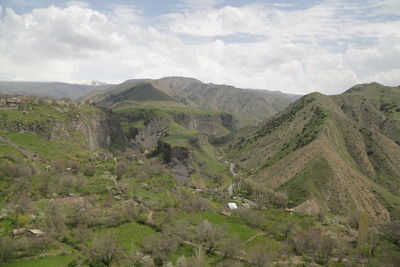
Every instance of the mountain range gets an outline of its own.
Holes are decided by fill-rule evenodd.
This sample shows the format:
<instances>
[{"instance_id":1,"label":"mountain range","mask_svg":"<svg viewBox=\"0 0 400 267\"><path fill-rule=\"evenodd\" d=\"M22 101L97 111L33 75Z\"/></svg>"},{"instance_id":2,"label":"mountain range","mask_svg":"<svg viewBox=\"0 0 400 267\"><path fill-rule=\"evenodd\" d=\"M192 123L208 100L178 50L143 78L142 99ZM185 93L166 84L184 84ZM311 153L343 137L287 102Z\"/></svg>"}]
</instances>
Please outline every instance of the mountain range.
<instances>
[{"instance_id":1,"label":"mountain range","mask_svg":"<svg viewBox=\"0 0 400 267\"><path fill-rule=\"evenodd\" d=\"M0 93L17 94L32 95L43 96L47 96L52 98L59 99L66 97L73 99L75 99L86 94L95 89L100 90L105 90L115 85L110 84L106 84L98 81L94 81L89 84L79 84L56 82L40 82L18 81L0 81Z\"/></svg>"},{"instance_id":2,"label":"mountain range","mask_svg":"<svg viewBox=\"0 0 400 267\"><path fill-rule=\"evenodd\" d=\"M206 84L198 80L192 78L176 77L169 77L156 80L147 79L129 80L121 84L104 91L96 91L79 99L82 101L88 101L100 106L111 108L119 107L125 105L130 102L139 105L143 105L143 102L163 102L163 105L176 106L182 106L194 109L221 111L233 114L244 125L252 125L260 122L268 118L285 107L290 103L299 97L299 95L288 94L263 90L241 89L226 85Z\"/></svg>"}]
</instances>

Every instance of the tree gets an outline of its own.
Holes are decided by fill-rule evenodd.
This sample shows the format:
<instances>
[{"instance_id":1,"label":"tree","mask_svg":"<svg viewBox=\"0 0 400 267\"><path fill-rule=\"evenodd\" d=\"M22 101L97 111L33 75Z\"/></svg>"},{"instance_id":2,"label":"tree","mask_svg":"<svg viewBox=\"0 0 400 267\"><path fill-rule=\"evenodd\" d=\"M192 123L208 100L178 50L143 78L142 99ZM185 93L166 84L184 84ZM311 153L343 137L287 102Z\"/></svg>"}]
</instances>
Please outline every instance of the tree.
<instances>
[{"instance_id":1,"label":"tree","mask_svg":"<svg viewBox=\"0 0 400 267\"><path fill-rule=\"evenodd\" d=\"M8 237L1 237L0 240L0 262L6 262L10 259L12 258L14 251L14 243L12 239Z\"/></svg>"},{"instance_id":2,"label":"tree","mask_svg":"<svg viewBox=\"0 0 400 267\"><path fill-rule=\"evenodd\" d=\"M317 262L324 265L327 264L330 258L331 257L336 246L335 241L331 238L327 236L322 235L318 235L313 238L312 250L313 248L314 253L313 253L316 258Z\"/></svg>"},{"instance_id":3,"label":"tree","mask_svg":"<svg viewBox=\"0 0 400 267\"><path fill-rule=\"evenodd\" d=\"M163 234L158 234L148 237L144 243L144 251L152 255L156 262L161 263L161 264L165 261L167 257L177 249L178 245L178 241L176 237L175 236L171 236L161 233Z\"/></svg>"},{"instance_id":4,"label":"tree","mask_svg":"<svg viewBox=\"0 0 400 267\"><path fill-rule=\"evenodd\" d=\"M115 175L117 176L117 180L120 180L124 174L128 172L129 168L129 164L125 161L118 161L115 168Z\"/></svg>"},{"instance_id":5,"label":"tree","mask_svg":"<svg viewBox=\"0 0 400 267\"><path fill-rule=\"evenodd\" d=\"M17 215L19 215L28 214L32 209L32 201L29 197L28 195L21 195L14 201L12 202L16 203L14 205L14 210Z\"/></svg>"},{"instance_id":6,"label":"tree","mask_svg":"<svg viewBox=\"0 0 400 267\"><path fill-rule=\"evenodd\" d=\"M180 220L173 222L173 224L165 224L163 227L163 233L169 236L174 236L176 237L178 242L181 243L185 240L189 240L190 239L190 235L191 233L189 229L190 225L188 221L186 220Z\"/></svg>"},{"instance_id":7,"label":"tree","mask_svg":"<svg viewBox=\"0 0 400 267\"><path fill-rule=\"evenodd\" d=\"M84 175L89 176L94 176L96 173L96 165L92 163L87 163L89 164L84 165L83 170Z\"/></svg>"},{"instance_id":8,"label":"tree","mask_svg":"<svg viewBox=\"0 0 400 267\"><path fill-rule=\"evenodd\" d=\"M243 245L240 239L237 235L233 235L235 236L228 236L222 239L218 242L218 248L221 253L222 253L224 258L232 257L240 255L243 248Z\"/></svg>"},{"instance_id":9,"label":"tree","mask_svg":"<svg viewBox=\"0 0 400 267\"><path fill-rule=\"evenodd\" d=\"M285 193L279 192L273 192L273 193L270 198L270 201L275 207L280 208L285 208L287 205L288 201L288 197Z\"/></svg>"},{"instance_id":10,"label":"tree","mask_svg":"<svg viewBox=\"0 0 400 267\"><path fill-rule=\"evenodd\" d=\"M50 231L54 233L56 235L62 235L65 229L65 215L64 211L57 202L50 202L46 210L45 211L45 222Z\"/></svg>"},{"instance_id":11,"label":"tree","mask_svg":"<svg viewBox=\"0 0 400 267\"><path fill-rule=\"evenodd\" d=\"M206 249L206 253L209 253L215 250L217 243L220 239L222 235L222 230L219 228L214 226L206 220L205 219L202 223L197 226L196 230L196 234L197 240L199 240L205 248Z\"/></svg>"},{"instance_id":12,"label":"tree","mask_svg":"<svg viewBox=\"0 0 400 267\"><path fill-rule=\"evenodd\" d=\"M291 232L295 225L296 224L292 221L288 221L287 223L283 223L279 225L278 226L278 227L282 234L284 238L285 241L289 236L290 232Z\"/></svg>"},{"instance_id":13,"label":"tree","mask_svg":"<svg viewBox=\"0 0 400 267\"><path fill-rule=\"evenodd\" d=\"M242 208L239 208L234 211L235 215L239 217L251 226L256 227L263 227L266 221L260 211L253 210L240 207Z\"/></svg>"},{"instance_id":14,"label":"tree","mask_svg":"<svg viewBox=\"0 0 400 267\"><path fill-rule=\"evenodd\" d=\"M267 202L269 198L268 193L265 189L261 188L257 188L253 189L253 196L254 200L256 203L257 204L257 208L261 210L265 205Z\"/></svg>"},{"instance_id":15,"label":"tree","mask_svg":"<svg viewBox=\"0 0 400 267\"><path fill-rule=\"evenodd\" d=\"M250 262L252 263L252 266L257 267L265 267L269 265L273 260L274 256L272 252L268 246L260 244L254 246L249 253Z\"/></svg>"},{"instance_id":16,"label":"tree","mask_svg":"<svg viewBox=\"0 0 400 267\"><path fill-rule=\"evenodd\" d=\"M299 254L306 254L311 255L315 257L318 263L322 264L326 264L329 260L332 255L335 248L336 244L334 240L328 236L324 235L321 229L317 227L315 227L306 231L302 230L297 230L294 237L291 241L295 251Z\"/></svg>"},{"instance_id":17,"label":"tree","mask_svg":"<svg viewBox=\"0 0 400 267\"><path fill-rule=\"evenodd\" d=\"M379 246L381 241L380 238L380 236L378 230L374 227L370 227L368 232L367 241L369 256L374 257L375 253Z\"/></svg>"},{"instance_id":18,"label":"tree","mask_svg":"<svg viewBox=\"0 0 400 267\"><path fill-rule=\"evenodd\" d=\"M113 233L109 232L95 238L92 243L88 248L87 252L89 260L92 264L96 264L100 263L106 266L111 266L115 262L119 260L123 256L123 252L122 247L119 241L115 239Z\"/></svg>"},{"instance_id":19,"label":"tree","mask_svg":"<svg viewBox=\"0 0 400 267\"><path fill-rule=\"evenodd\" d=\"M391 221L386 224L382 227L383 232L387 235L392 238L394 242L400 244L400 220L394 220L396 221Z\"/></svg>"},{"instance_id":20,"label":"tree","mask_svg":"<svg viewBox=\"0 0 400 267\"><path fill-rule=\"evenodd\" d=\"M197 248L195 249L195 253L194 255L190 261L190 266L193 267L202 267L206 266L206 258L204 252L202 248Z\"/></svg>"}]
</instances>

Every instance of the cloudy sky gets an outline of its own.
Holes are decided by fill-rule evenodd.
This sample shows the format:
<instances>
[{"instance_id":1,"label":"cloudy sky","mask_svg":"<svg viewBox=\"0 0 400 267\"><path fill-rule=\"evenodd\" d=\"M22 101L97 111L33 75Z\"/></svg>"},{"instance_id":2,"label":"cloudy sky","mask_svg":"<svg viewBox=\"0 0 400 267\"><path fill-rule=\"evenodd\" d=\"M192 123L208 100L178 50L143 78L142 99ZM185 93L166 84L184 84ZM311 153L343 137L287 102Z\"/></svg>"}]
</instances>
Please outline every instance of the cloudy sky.
<instances>
[{"instance_id":1,"label":"cloudy sky","mask_svg":"<svg viewBox=\"0 0 400 267\"><path fill-rule=\"evenodd\" d=\"M0 0L0 80L22 80L80 82L95 80L117 83L132 78L158 78L166 76L189 76L208 82L228 84L244 88L255 88L300 93L316 91L330 94L339 93L357 83L376 81L388 85L400 85L400 0L288 0L284 1L250 0L123 0L115 1L101 0L79 1L44 0Z\"/></svg>"}]
</instances>

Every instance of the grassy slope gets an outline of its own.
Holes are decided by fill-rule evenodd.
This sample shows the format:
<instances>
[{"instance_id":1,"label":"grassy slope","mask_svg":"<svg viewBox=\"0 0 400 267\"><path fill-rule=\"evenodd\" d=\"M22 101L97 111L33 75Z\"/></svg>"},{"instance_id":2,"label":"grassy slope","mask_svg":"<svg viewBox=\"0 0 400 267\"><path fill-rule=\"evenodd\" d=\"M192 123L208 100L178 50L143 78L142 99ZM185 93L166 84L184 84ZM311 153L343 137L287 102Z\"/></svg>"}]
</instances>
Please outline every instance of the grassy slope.
<instances>
[{"instance_id":1,"label":"grassy slope","mask_svg":"<svg viewBox=\"0 0 400 267\"><path fill-rule=\"evenodd\" d=\"M67 267L69 263L73 262L74 256L72 255L63 255L61 256L45 256L33 259L18 261L13 262L11 263L5 264L2 266L9 267L23 267L27 266L36 267Z\"/></svg>"},{"instance_id":2,"label":"grassy slope","mask_svg":"<svg viewBox=\"0 0 400 267\"><path fill-rule=\"evenodd\" d=\"M397 107L400 97L400 90L375 84L361 86L359 90L352 90L342 95L329 97L318 94L311 94L297 101L289 108L265 124L237 138L231 146L228 155L242 167L244 172L250 174L254 182L278 189L288 193L294 204L298 204L307 199L317 200L322 209L341 214L350 212L355 209L366 209L373 216L386 220L390 214L394 218L400 217L399 194L399 183L396 179L400 174L400 170L397 163L400 155L400 150L396 144L400 137L400 122L397 118Z\"/></svg>"}]
</instances>

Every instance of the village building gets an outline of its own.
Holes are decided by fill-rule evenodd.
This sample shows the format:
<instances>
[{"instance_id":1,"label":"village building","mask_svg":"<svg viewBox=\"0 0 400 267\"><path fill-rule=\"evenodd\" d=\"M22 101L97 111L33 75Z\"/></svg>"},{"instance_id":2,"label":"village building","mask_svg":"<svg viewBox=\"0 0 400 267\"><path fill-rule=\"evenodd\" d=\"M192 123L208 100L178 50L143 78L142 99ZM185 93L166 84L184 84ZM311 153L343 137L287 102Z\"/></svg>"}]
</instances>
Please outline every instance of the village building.
<instances>
[{"instance_id":1,"label":"village building","mask_svg":"<svg viewBox=\"0 0 400 267\"><path fill-rule=\"evenodd\" d=\"M238 209L237 204L235 203L228 203L228 207L232 210Z\"/></svg>"}]
</instances>

